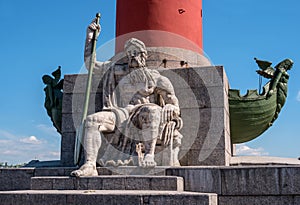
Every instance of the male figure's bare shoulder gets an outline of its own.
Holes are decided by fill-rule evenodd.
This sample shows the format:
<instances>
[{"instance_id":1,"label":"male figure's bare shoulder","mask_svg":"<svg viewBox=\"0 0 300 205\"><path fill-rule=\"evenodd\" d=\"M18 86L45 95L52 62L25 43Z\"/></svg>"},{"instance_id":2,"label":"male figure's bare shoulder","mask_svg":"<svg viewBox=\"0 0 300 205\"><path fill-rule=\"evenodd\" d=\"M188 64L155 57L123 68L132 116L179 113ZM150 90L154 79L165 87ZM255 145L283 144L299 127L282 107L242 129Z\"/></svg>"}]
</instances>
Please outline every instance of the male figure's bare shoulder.
<instances>
[{"instance_id":1,"label":"male figure's bare shoulder","mask_svg":"<svg viewBox=\"0 0 300 205\"><path fill-rule=\"evenodd\" d=\"M158 89L162 89L169 92L174 93L174 89L172 84L170 80L166 77L162 75L156 70L152 70L150 71L156 83L156 88Z\"/></svg>"}]
</instances>

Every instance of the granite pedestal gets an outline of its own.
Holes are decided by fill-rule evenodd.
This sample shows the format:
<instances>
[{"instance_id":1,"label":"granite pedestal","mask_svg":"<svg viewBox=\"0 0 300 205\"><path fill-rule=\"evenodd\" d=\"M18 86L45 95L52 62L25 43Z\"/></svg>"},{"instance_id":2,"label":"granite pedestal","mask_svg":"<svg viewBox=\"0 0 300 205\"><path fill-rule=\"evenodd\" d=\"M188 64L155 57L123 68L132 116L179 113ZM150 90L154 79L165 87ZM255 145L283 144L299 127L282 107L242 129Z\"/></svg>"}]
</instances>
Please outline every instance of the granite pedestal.
<instances>
[{"instance_id":1,"label":"granite pedestal","mask_svg":"<svg viewBox=\"0 0 300 205\"><path fill-rule=\"evenodd\" d=\"M183 121L183 128L181 132L183 136L180 154L179 155L181 165L186 166L211 165L230 165L231 149L229 122L228 90L229 86L225 72L222 66L210 66L208 67L182 68L174 69L159 69L158 71L164 76L168 77L174 86L175 93L179 100L179 104ZM75 131L80 122L84 99L84 95L86 83L86 75L66 75L64 78L64 95L63 97L62 124L61 160L62 166L73 166L74 147L75 139ZM91 114L102 110L102 85L101 76L94 75L89 109L88 113Z\"/></svg>"}]
</instances>

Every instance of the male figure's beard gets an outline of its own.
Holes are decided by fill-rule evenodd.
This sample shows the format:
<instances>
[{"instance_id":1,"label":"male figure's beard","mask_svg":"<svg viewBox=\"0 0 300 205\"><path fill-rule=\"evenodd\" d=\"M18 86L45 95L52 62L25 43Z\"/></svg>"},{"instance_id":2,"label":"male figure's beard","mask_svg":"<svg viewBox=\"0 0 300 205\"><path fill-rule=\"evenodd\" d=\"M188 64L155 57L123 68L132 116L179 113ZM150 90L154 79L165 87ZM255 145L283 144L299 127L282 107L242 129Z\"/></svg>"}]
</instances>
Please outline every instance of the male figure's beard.
<instances>
[{"instance_id":1,"label":"male figure's beard","mask_svg":"<svg viewBox=\"0 0 300 205\"><path fill-rule=\"evenodd\" d=\"M129 67L132 68L137 68L146 67L146 59L143 57L137 56L135 57L130 59L129 63Z\"/></svg>"},{"instance_id":2,"label":"male figure's beard","mask_svg":"<svg viewBox=\"0 0 300 205\"><path fill-rule=\"evenodd\" d=\"M135 68L129 73L130 81L132 84L141 83L145 83L151 86L155 85L154 84L154 79L151 73L148 68L144 67L137 67L139 68Z\"/></svg>"}]
</instances>

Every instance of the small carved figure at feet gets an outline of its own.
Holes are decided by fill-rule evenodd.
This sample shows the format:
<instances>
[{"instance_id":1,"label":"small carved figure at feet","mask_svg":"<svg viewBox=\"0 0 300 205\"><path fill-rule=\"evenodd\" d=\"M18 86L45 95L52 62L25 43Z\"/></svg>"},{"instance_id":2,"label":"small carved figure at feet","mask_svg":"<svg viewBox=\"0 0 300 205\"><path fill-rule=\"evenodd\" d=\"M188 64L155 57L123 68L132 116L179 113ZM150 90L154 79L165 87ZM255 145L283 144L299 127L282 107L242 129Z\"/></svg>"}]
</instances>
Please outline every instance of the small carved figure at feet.
<instances>
[{"instance_id":1,"label":"small carved figure at feet","mask_svg":"<svg viewBox=\"0 0 300 205\"><path fill-rule=\"evenodd\" d=\"M179 147L175 147L177 148L174 148L172 152L173 158L173 166L181 166L178 158L180 148L179 150Z\"/></svg>"}]
</instances>

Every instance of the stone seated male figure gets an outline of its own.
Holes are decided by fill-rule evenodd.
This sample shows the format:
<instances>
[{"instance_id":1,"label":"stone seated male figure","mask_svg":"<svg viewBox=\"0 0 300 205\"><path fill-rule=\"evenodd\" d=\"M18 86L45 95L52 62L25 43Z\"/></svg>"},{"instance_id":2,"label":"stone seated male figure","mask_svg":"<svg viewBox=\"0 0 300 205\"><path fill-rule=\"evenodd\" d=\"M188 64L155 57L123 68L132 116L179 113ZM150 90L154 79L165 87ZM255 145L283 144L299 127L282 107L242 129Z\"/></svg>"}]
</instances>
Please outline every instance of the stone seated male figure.
<instances>
[{"instance_id":1,"label":"stone seated male figure","mask_svg":"<svg viewBox=\"0 0 300 205\"><path fill-rule=\"evenodd\" d=\"M174 89L169 79L161 75L155 70L151 70L146 67L147 51L144 43L137 39L132 38L127 41L125 45L125 51L128 58L128 64L121 66L116 64L116 62L96 62L95 68L95 72L104 73L103 86L103 101L104 106L102 111L89 115L86 120L85 127L85 134L83 139L83 143L85 158L85 162L79 169L72 172L71 175L76 176L93 176L98 175L96 168L97 162L104 166L113 165L139 165L143 167L153 167L157 165L154 158L155 150L155 146L158 139L162 141L165 145L171 145L172 153L172 166L179 166L178 154L182 136L179 131L182 125L177 97L175 95ZM118 151L130 157L126 159L123 157L109 159L107 155L98 161L98 153L103 141L101 133L106 133L114 132L119 133L119 144ZM87 64L90 58L91 40L95 29L101 29L93 22L88 26L85 50L85 61ZM130 159L133 155L137 155L136 145L141 142L144 144L144 153L138 157L140 162L136 163Z\"/></svg>"}]
</instances>

